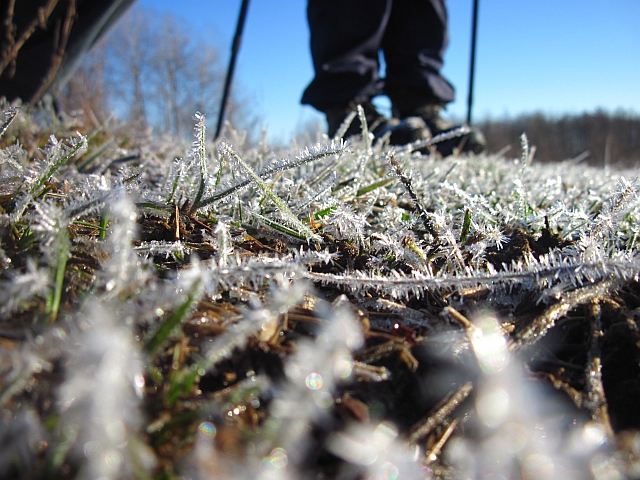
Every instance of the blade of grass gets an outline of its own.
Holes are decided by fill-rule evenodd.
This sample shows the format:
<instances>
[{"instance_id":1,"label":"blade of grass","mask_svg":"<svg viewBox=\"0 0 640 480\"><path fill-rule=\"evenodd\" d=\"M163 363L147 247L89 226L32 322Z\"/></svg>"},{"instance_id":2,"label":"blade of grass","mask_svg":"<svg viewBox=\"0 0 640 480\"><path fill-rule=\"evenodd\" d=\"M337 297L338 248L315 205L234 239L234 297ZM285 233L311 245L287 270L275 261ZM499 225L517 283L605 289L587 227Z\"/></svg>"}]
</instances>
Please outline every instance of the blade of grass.
<instances>
[{"instance_id":1,"label":"blade of grass","mask_svg":"<svg viewBox=\"0 0 640 480\"><path fill-rule=\"evenodd\" d=\"M332 144L325 150L299 158L294 159L293 161L278 165L274 167L263 170L257 173L252 170L254 174L262 178L267 178L279 172L297 167L330 156L339 154L347 151L345 143ZM219 201L226 197L247 186L253 181L253 176L239 181L221 191L200 200L198 204L194 204L194 207L198 209ZM225 155L222 155L221 163Z\"/></svg>"},{"instance_id":2,"label":"blade of grass","mask_svg":"<svg viewBox=\"0 0 640 480\"><path fill-rule=\"evenodd\" d=\"M191 309L196 296L202 281L197 279L194 283L188 293L186 299L179 307L166 317L156 332L147 342L144 349L149 355L154 356L159 348L174 330L179 325L185 320L187 315Z\"/></svg>"},{"instance_id":3,"label":"blade of grass","mask_svg":"<svg viewBox=\"0 0 640 480\"><path fill-rule=\"evenodd\" d=\"M200 180L197 192L193 201L192 213L195 213L196 207L200 202L204 193L206 184L208 179L208 174L206 162L206 148L205 141L206 131L205 116L198 112L195 116L197 123L195 129L196 140L194 143L194 150L200 164Z\"/></svg>"},{"instance_id":4,"label":"blade of grass","mask_svg":"<svg viewBox=\"0 0 640 480\"><path fill-rule=\"evenodd\" d=\"M296 228L299 233L304 236L307 241L312 240L322 244L322 238L316 234L300 221L284 202L272 191L260 176L255 173L252 168L233 151L229 146L224 149L226 154L233 158L242 169L247 173L263 192L267 196L268 196L280 211L286 221Z\"/></svg>"},{"instance_id":5,"label":"blade of grass","mask_svg":"<svg viewBox=\"0 0 640 480\"><path fill-rule=\"evenodd\" d=\"M471 212L468 208L465 211L463 223L460 236L460 243L465 246L470 231L471 221Z\"/></svg>"},{"instance_id":6,"label":"blade of grass","mask_svg":"<svg viewBox=\"0 0 640 480\"><path fill-rule=\"evenodd\" d=\"M4 134L17 115L20 109L12 107L5 111L4 114L5 118L3 122L0 126L0 138Z\"/></svg>"},{"instance_id":7,"label":"blade of grass","mask_svg":"<svg viewBox=\"0 0 640 480\"><path fill-rule=\"evenodd\" d=\"M99 236L100 240L104 240L106 238L106 234L109 220L109 216L105 213L101 219L100 230Z\"/></svg>"},{"instance_id":8,"label":"blade of grass","mask_svg":"<svg viewBox=\"0 0 640 480\"><path fill-rule=\"evenodd\" d=\"M273 221L257 213L253 213L253 215L266 225L278 231L283 234L291 236L299 240L307 241L307 237L294 230L283 225Z\"/></svg>"},{"instance_id":9,"label":"blade of grass","mask_svg":"<svg viewBox=\"0 0 640 480\"><path fill-rule=\"evenodd\" d=\"M366 194L377 189L387 185L393 182L396 178L388 178L373 183L369 185L365 186L361 188L356 192L356 196L358 197Z\"/></svg>"},{"instance_id":10,"label":"blade of grass","mask_svg":"<svg viewBox=\"0 0 640 480\"><path fill-rule=\"evenodd\" d=\"M35 184L31 188L29 193L37 197L36 193L53 175L61 166L65 164L79 152L85 148L86 148L86 138L81 135L79 140L72 144L65 154L62 155L59 160L58 160L51 165L49 167Z\"/></svg>"},{"instance_id":11,"label":"blade of grass","mask_svg":"<svg viewBox=\"0 0 640 480\"><path fill-rule=\"evenodd\" d=\"M61 242L62 246L58 255L58 259L56 267L55 278L55 288L49 302L47 302L47 308L46 312L48 316L48 323L54 323L57 317L60 307L64 281L64 276L68 259L69 249L67 232L65 228L63 235L66 237Z\"/></svg>"}]
</instances>

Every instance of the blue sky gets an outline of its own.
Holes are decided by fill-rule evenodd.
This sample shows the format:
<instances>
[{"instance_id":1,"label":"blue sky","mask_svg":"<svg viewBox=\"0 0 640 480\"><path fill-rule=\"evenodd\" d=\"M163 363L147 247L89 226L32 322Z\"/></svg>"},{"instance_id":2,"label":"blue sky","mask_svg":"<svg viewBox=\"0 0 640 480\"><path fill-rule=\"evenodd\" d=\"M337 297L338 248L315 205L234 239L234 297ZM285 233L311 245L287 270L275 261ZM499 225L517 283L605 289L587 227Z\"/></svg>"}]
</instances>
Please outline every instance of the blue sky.
<instances>
[{"instance_id":1,"label":"blue sky","mask_svg":"<svg viewBox=\"0 0 640 480\"><path fill-rule=\"evenodd\" d=\"M552 114L575 113L603 108L611 111L619 109L640 113L640 0L480 0L473 119L541 111ZM299 102L302 92L314 75L308 45L309 34L306 19L306 0L251 0L235 77L236 84L255 104L272 140L287 142L301 124L323 118L313 108L300 106ZM140 5L171 14L183 20L187 26L213 42L221 51L226 66L242 0L139 0ZM448 106L448 114L462 119L466 116L471 30L472 0L450 0L448 4L450 24L450 45L445 58L444 74L457 88L457 100Z\"/></svg>"}]
</instances>

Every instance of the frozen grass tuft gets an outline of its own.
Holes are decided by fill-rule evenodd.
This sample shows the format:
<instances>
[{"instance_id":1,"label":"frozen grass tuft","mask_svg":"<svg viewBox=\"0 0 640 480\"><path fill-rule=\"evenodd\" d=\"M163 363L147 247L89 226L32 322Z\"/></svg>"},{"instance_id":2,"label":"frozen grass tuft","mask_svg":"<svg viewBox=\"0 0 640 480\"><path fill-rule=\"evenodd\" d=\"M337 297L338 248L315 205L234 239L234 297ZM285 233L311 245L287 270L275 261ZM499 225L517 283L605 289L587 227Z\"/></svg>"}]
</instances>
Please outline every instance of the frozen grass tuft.
<instances>
[{"instance_id":1,"label":"frozen grass tuft","mask_svg":"<svg viewBox=\"0 0 640 480\"><path fill-rule=\"evenodd\" d=\"M519 159L489 154L438 158L425 143L391 149L386 139L372 140L364 121L361 137L350 140L319 138L319 144L291 153L246 144L241 131L216 144L207 137L204 115L196 114L193 145L181 145L160 139L132 154L117 133L51 134L26 115L9 108L0 124L0 349L0 475L4 478L423 478L631 478L640 472L639 259L640 209L636 171L599 170L570 161L539 165L525 135ZM19 143L23 134L31 147Z\"/></svg>"}]
</instances>

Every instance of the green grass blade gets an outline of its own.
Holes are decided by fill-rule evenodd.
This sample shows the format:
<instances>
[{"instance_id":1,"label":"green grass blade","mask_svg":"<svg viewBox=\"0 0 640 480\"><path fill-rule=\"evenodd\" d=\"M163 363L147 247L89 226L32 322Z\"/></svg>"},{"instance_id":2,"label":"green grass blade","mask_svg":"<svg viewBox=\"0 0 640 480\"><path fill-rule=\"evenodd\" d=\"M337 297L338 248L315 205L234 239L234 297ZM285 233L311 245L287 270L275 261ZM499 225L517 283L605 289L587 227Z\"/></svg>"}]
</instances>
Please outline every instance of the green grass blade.
<instances>
[{"instance_id":1,"label":"green grass blade","mask_svg":"<svg viewBox=\"0 0 640 480\"><path fill-rule=\"evenodd\" d=\"M147 342L144 348L151 356L155 355L157 351L174 330L178 326L185 320L187 315L191 310L202 280L197 280L192 286L187 295L187 299L175 310L171 314L166 317L156 332Z\"/></svg>"},{"instance_id":2,"label":"green grass blade","mask_svg":"<svg viewBox=\"0 0 640 480\"><path fill-rule=\"evenodd\" d=\"M337 155L348 151L344 143L340 142L338 143L333 143L326 149L297 158L292 161L281 164L271 168L268 168L257 173L251 169L252 172L262 178L268 178L282 171L298 167L333 155ZM208 197L201 199L198 204L194 204L194 208L201 208L213 203L217 202L229 196L248 185L252 182L253 178L249 177L234 184L227 188ZM224 155L222 155L219 173L224 163Z\"/></svg>"},{"instance_id":3,"label":"green grass blade","mask_svg":"<svg viewBox=\"0 0 640 480\"><path fill-rule=\"evenodd\" d=\"M82 150L86 148L87 145L85 136L81 136L79 140L72 144L65 154L64 154L55 162L51 165L49 167L35 184L31 188L30 193L36 196L36 192L48 181L59 168L65 164L78 153Z\"/></svg>"},{"instance_id":4,"label":"green grass blade","mask_svg":"<svg viewBox=\"0 0 640 480\"><path fill-rule=\"evenodd\" d=\"M283 215L284 219L294 227L300 234L304 236L307 241L312 240L322 244L322 238L301 222L293 212L289 208L268 186L260 176L255 173L251 167L234 152L229 146L225 150L227 154L234 159L237 163L249 176L263 192L267 196L270 198Z\"/></svg>"},{"instance_id":5,"label":"green grass blade","mask_svg":"<svg viewBox=\"0 0 640 480\"><path fill-rule=\"evenodd\" d=\"M366 194L377 189L385 186L395 181L395 178L388 178L381 180L368 185L361 188L356 192L356 196L361 196Z\"/></svg>"}]
</instances>

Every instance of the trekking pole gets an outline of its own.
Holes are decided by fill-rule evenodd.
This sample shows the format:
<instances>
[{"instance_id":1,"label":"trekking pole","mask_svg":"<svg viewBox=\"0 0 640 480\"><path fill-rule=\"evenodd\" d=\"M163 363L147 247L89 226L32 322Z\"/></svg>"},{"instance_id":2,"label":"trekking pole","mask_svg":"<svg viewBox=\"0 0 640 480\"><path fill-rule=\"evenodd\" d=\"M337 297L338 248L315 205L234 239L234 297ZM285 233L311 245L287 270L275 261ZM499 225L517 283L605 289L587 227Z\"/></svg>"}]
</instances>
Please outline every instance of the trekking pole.
<instances>
[{"instance_id":1,"label":"trekking pole","mask_svg":"<svg viewBox=\"0 0 640 480\"><path fill-rule=\"evenodd\" d=\"M474 0L473 12L472 29L471 59L470 62L470 73L469 82L467 119L466 121L467 125L471 125L474 79L475 61L476 47L477 27L478 5L480 0Z\"/></svg>"},{"instance_id":2,"label":"trekking pole","mask_svg":"<svg viewBox=\"0 0 640 480\"><path fill-rule=\"evenodd\" d=\"M217 126L214 139L217 139L221 132L229 94L237 56L239 50L249 2L249 0L243 0L235 33L232 46L232 50L226 77L218 118Z\"/></svg>"}]
</instances>

